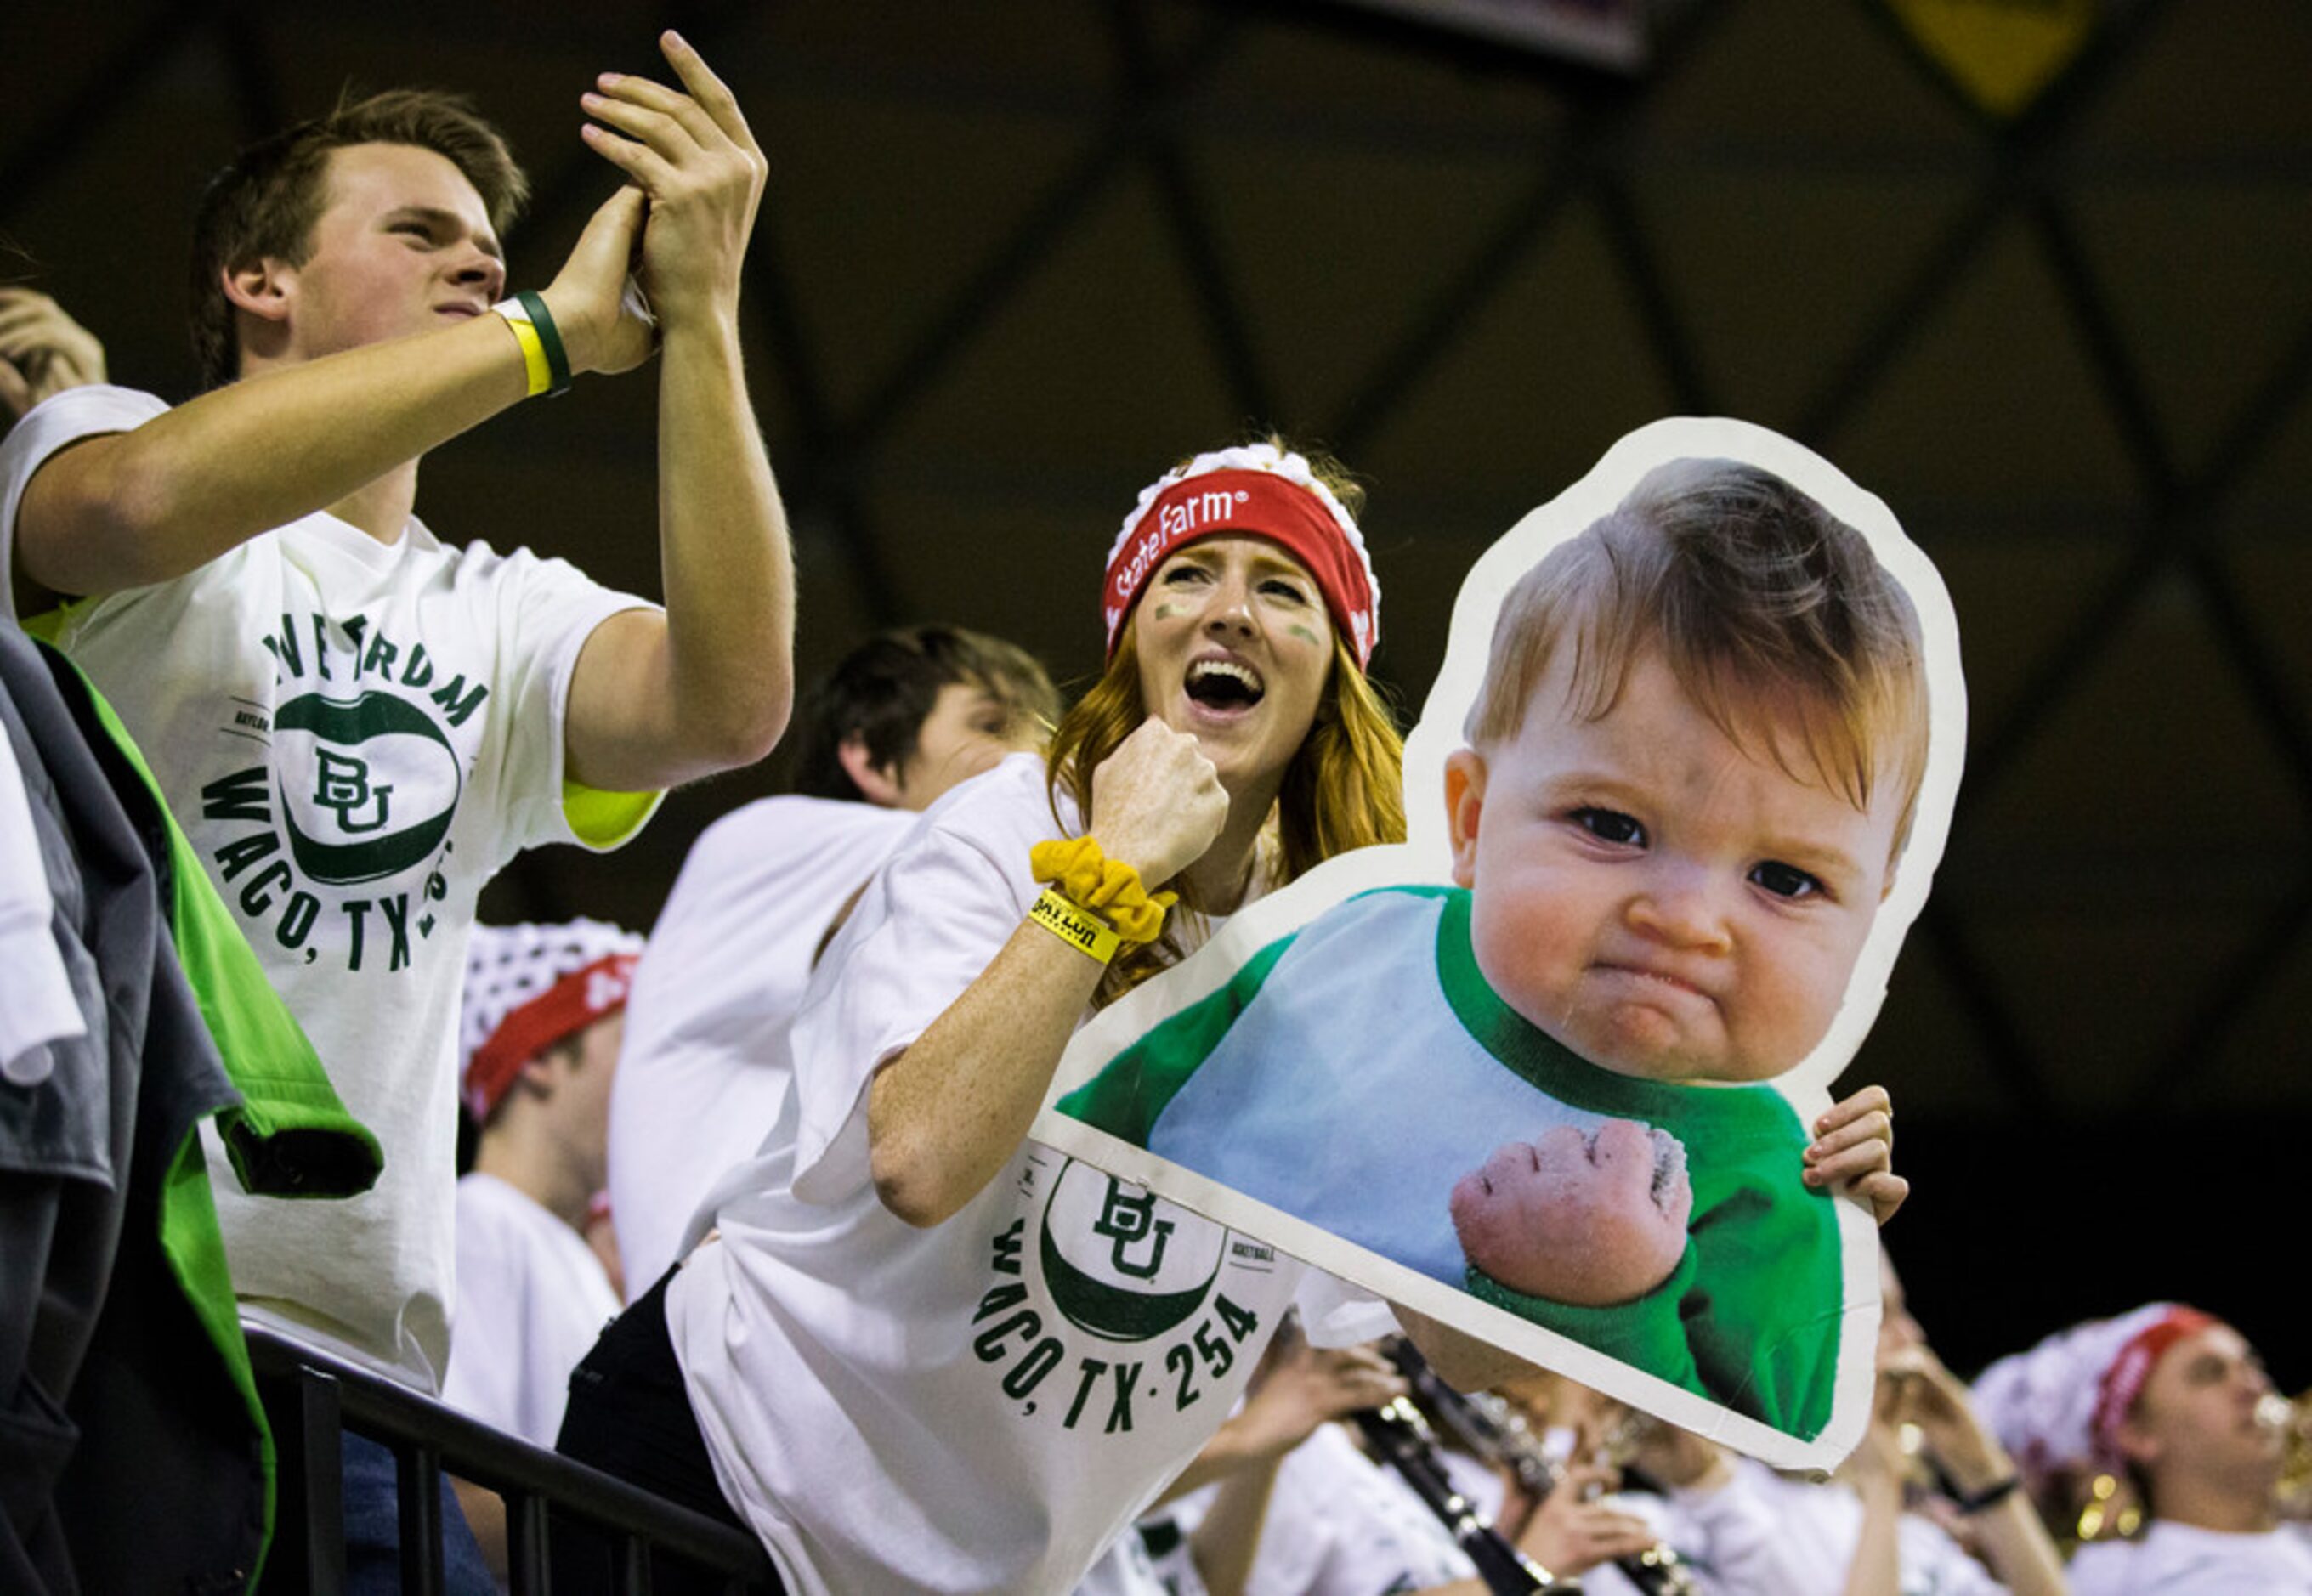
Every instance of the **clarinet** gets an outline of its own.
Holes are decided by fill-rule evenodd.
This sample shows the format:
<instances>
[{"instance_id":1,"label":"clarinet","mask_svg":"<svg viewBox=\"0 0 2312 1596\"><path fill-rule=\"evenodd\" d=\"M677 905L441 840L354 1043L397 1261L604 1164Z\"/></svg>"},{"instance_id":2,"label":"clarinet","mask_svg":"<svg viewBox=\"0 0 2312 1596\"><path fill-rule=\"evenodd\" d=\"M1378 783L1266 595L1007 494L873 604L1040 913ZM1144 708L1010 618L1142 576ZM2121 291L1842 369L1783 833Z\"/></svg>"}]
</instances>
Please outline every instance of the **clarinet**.
<instances>
[{"instance_id":1,"label":"clarinet","mask_svg":"<svg viewBox=\"0 0 2312 1596\"><path fill-rule=\"evenodd\" d=\"M1511 1403L1493 1392L1463 1393L1454 1390L1432 1372L1409 1341L1397 1340L1388 1353L1423 1402L1457 1437L1480 1458L1511 1469L1520 1488L1538 1503L1561 1483L1564 1471ZM1641 1552L1615 1559L1615 1565L1643 1596L1697 1596L1693 1576L1676 1551L1666 1543L1659 1542Z\"/></svg>"},{"instance_id":2,"label":"clarinet","mask_svg":"<svg viewBox=\"0 0 2312 1596\"><path fill-rule=\"evenodd\" d=\"M1579 1585L1552 1579L1500 1535L1474 1506L1454 1488L1435 1453L1435 1438L1421 1412L1401 1396L1380 1408L1355 1413L1353 1418L1380 1457L1396 1470L1444 1525L1494 1596L1528 1596L1533 1592L1558 1592L1560 1596L1578 1596Z\"/></svg>"}]
</instances>

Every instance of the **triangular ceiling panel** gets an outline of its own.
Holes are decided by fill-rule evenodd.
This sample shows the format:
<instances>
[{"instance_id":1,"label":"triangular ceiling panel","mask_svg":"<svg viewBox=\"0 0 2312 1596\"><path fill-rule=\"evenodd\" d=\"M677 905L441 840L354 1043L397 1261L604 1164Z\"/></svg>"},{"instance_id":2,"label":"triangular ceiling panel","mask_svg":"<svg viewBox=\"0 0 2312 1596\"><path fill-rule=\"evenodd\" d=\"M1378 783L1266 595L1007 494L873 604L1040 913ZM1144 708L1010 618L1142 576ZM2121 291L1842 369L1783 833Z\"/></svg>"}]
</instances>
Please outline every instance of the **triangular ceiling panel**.
<instances>
[{"instance_id":1,"label":"triangular ceiling panel","mask_svg":"<svg viewBox=\"0 0 2312 1596\"><path fill-rule=\"evenodd\" d=\"M1184 455L1233 436L1245 421L1220 367L1174 237L1142 177L1130 169L1106 188L1073 228L1023 275L979 336L971 339L911 409L901 415L889 449L920 455L919 464L962 458L978 468L1006 461L1025 463L1089 456L1112 461L1145 460L1145 481Z\"/></svg>"},{"instance_id":2,"label":"triangular ceiling panel","mask_svg":"<svg viewBox=\"0 0 2312 1596\"><path fill-rule=\"evenodd\" d=\"M2312 1029L2304 1017L2312 1012L2312 938L2299 929L2294 940L2280 953L2278 966L2220 1047L2205 1050L2185 1073L2177 1097L2214 1110L2303 1112L2312 1109Z\"/></svg>"},{"instance_id":3,"label":"triangular ceiling panel","mask_svg":"<svg viewBox=\"0 0 2312 1596\"><path fill-rule=\"evenodd\" d=\"M911 475L904 485L881 485L871 494L879 525L906 530L914 554L899 576L903 617L950 622L1006 637L1038 655L1058 680L1083 684L1101 667L1103 641L1099 594L1105 558L1118 525L1133 506L1137 484L1113 485L1103 493L1081 481L1041 488L1029 484L943 484ZM1146 473L1152 480L1169 461L1149 460Z\"/></svg>"},{"instance_id":4,"label":"triangular ceiling panel","mask_svg":"<svg viewBox=\"0 0 2312 1596\"><path fill-rule=\"evenodd\" d=\"M2078 186L2071 206L2093 274L2115 318L2176 468L2187 479L2200 473L2252 397L2268 382L2290 337L2312 323L2312 213L2286 184L2211 187L2171 177L2155 181L2123 177Z\"/></svg>"},{"instance_id":5,"label":"triangular ceiling panel","mask_svg":"<svg viewBox=\"0 0 2312 1596\"><path fill-rule=\"evenodd\" d=\"M1100 124L1094 118L978 106L961 107L871 92L793 88L780 92L755 120L773 170L768 187L781 219L781 240L798 308L831 398L846 414L879 388L1062 179L1088 157Z\"/></svg>"},{"instance_id":6,"label":"triangular ceiling panel","mask_svg":"<svg viewBox=\"0 0 2312 1596\"><path fill-rule=\"evenodd\" d=\"M1279 423L1297 432L1322 432L1360 393L1359 385L1382 358L1404 344L1462 262L1476 253L1488 223L1531 185L1534 164L1307 149L1247 135L1194 139L1189 170L1207 201L1214 236L1241 301L1255 355L1270 372L1276 389Z\"/></svg>"},{"instance_id":7,"label":"triangular ceiling panel","mask_svg":"<svg viewBox=\"0 0 2312 1596\"><path fill-rule=\"evenodd\" d=\"M186 8L169 0L102 7L12 6L0 38L13 64L39 63L39 71L12 71L10 92L0 105L0 150L11 149L31 131L69 115L75 102L92 92L92 74L106 65L133 57L149 68L160 65L153 55L182 49L192 28Z\"/></svg>"},{"instance_id":8,"label":"triangular ceiling panel","mask_svg":"<svg viewBox=\"0 0 2312 1596\"><path fill-rule=\"evenodd\" d=\"M1836 151L1852 156L1974 148L1980 137L1973 120L1863 4L1823 4L1815 0L1755 0L1699 7L1690 51L1673 55L1645 109L1649 136L1672 147Z\"/></svg>"},{"instance_id":9,"label":"triangular ceiling panel","mask_svg":"<svg viewBox=\"0 0 2312 1596\"><path fill-rule=\"evenodd\" d=\"M2124 570L2130 554L2118 539L2050 535L2028 524L1990 523L1890 501L1912 536L1935 562L1957 614L1967 702L1971 753L1981 754L2019 713L2036 712L2041 706L2023 696L2037 690L2043 674Z\"/></svg>"},{"instance_id":10,"label":"triangular ceiling panel","mask_svg":"<svg viewBox=\"0 0 2312 1596\"><path fill-rule=\"evenodd\" d=\"M2312 149L2312 107L2304 92L2304 65L2312 57L2312 9L2262 0L2191 0L2187 3L2112 8L2146 12L2152 17L2069 142L2075 159L2098 166L2112 161L2177 176L2199 161L2243 159L2262 166L2284 151L2300 156Z\"/></svg>"},{"instance_id":11,"label":"triangular ceiling panel","mask_svg":"<svg viewBox=\"0 0 2312 1596\"><path fill-rule=\"evenodd\" d=\"M2188 871L2202 883L2235 882L2254 893L2273 891L2267 863L2276 850L2302 850L2308 840L2303 798L2269 732L2238 686L2194 588L2171 569L2152 585L2048 713L2034 738L1992 785L1967 789L1967 821L1975 846L1953 850L1973 872L1998 857L2054 872L2057 883L2082 869L2111 874L2123 892L2133 888L2146 903L2164 903L2172 891L2168 871ZM2076 892L2084 882L2074 874L2064 890Z\"/></svg>"},{"instance_id":12,"label":"triangular ceiling panel","mask_svg":"<svg viewBox=\"0 0 2312 1596\"><path fill-rule=\"evenodd\" d=\"M1820 445L1855 478L1892 501L1907 494L1974 500L1987 505L2102 504L2140 499L2140 475L2115 428L2110 404L2073 328L2075 319L2029 229L2011 221L1956 269L1948 294L1914 330L1878 380Z\"/></svg>"},{"instance_id":13,"label":"triangular ceiling panel","mask_svg":"<svg viewBox=\"0 0 2312 1596\"><path fill-rule=\"evenodd\" d=\"M2306 608L2312 597L2312 532L2300 519L2292 527L2237 536L2223 543L2216 556L2229 589L2237 600L2255 647L2273 663L2296 727L2312 727L2312 626L2306 625Z\"/></svg>"},{"instance_id":14,"label":"triangular ceiling panel","mask_svg":"<svg viewBox=\"0 0 2312 1596\"><path fill-rule=\"evenodd\" d=\"M790 83L842 83L957 105L1081 100L1087 86L1107 87L1115 65L1115 48L1105 9L1064 0L1013 0L1006 4L887 4L841 1L733 8L759 20L765 66Z\"/></svg>"},{"instance_id":15,"label":"triangular ceiling panel","mask_svg":"<svg viewBox=\"0 0 2312 1596\"><path fill-rule=\"evenodd\" d=\"M1364 522L1383 593L1382 641L1373 660L1373 675L1395 695L1401 725L1408 731L1421 718L1441 662L1462 577L1491 545L1515 522L1511 512L1465 525L1467 518L1426 502L1415 493L1393 492L1386 479L1378 484ZM1414 793L1412 802L1428 801L1424 794Z\"/></svg>"},{"instance_id":16,"label":"triangular ceiling panel","mask_svg":"<svg viewBox=\"0 0 2312 1596\"><path fill-rule=\"evenodd\" d=\"M186 326L186 275L195 205L206 176L243 137L231 101L205 74L206 41L188 34L161 70L136 81L115 113L80 128L61 180L36 182L16 195L0 195L0 279L48 292L107 344L116 380L142 384L174 397L190 397L197 376Z\"/></svg>"},{"instance_id":17,"label":"triangular ceiling panel","mask_svg":"<svg viewBox=\"0 0 2312 1596\"><path fill-rule=\"evenodd\" d=\"M2275 328L2268 344L2292 350L2295 362L2254 396L2254 413L2228 425L2221 449L2240 457L2225 462L2236 476L2220 484L2221 491L2213 506L2213 522L2229 541L2253 542L2272 537L2299 538L2312 524L2312 321L2302 327Z\"/></svg>"},{"instance_id":18,"label":"triangular ceiling panel","mask_svg":"<svg viewBox=\"0 0 2312 1596\"><path fill-rule=\"evenodd\" d=\"M1974 175L1964 168L1907 176L1747 164L1639 161L1633 183L1667 285L1720 410L1780 428L1797 428L1828 371L1839 368L1885 313L1888 301L1970 194Z\"/></svg>"},{"instance_id":19,"label":"triangular ceiling panel","mask_svg":"<svg viewBox=\"0 0 2312 1596\"><path fill-rule=\"evenodd\" d=\"M1563 209L1516 271L1457 328L1431 366L1417 376L1353 464L1423 493L1441 487L1458 495L1484 493L1525 507L1545 501L1587 471L1616 439L1642 423L1677 412L1675 398L1650 351L1647 337L1590 208L1578 205Z\"/></svg>"},{"instance_id":20,"label":"triangular ceiling panel","mask_svg":"<svg viewBox=\"0 0 2312 1596\"><path fill-rule=\"evenodd\" d=\"M1969 900L1961 911L2001 997L2016 1016L2026 1043L2037 1057L2066 1061L2057 1084L2058 1106L2070 1115L2124 1112L2138 1109L2164 1058L2163 1046L2247 941L2237 914L2228 906L2145 906L2115 903L2086 907L2073 902L1994 906ZM2044 878L2044 866L2023 860L2024 879Z\"/></svg>"},{"instance_id":21,"label":"triangular ceiling panel","mask_svg":"<svg viewBox=\"0 0 2312 1596\"><path fill-rule=\"evenodd\" d=\"M1478 52L1459 52L1455 59L1392 45L1351 28L1306 27L1307 17L1262 18L1253 7L1237 10L1227 46L1197 83L1198 120L1224 129L1242 126L1265 127L1336 149L1386 149L1441 153L1466 147L1473 138L1514 147L1535 147L1551 141L1568 116L1559 97L1538 91L1523 57L1504 51L1490 72L1475 65ZM1151 14L1195 16L1195 7L1153 6Z\"/></svg>"},{"instance_id":22,"label":"triangular ceiling panel","mask_svg":"<svg viewBox=\"0 0 2312 1596\"><path fill-rule=\"evenodd\" d=\"M2095 35L2104 7L2099 0L2061 0L2023 7L1982 4L1976 0L1878 0L1878 13L1898 30L1912 55L1940 76L1949 87L1987 118L2008 122L2022 116L2061 80Z\"/></svg>"},{"instance_id":23,"label":"triangular ceiling panel","mask_svg":"<svg viewBox=\"0 0 2312 1596\"><path fill-rule=\"evenodd\" d=\"M1927 928L1914 926L1893 972L1881 1014L1854 1060L1834 1089L1835 1095L1874 1082L1886 1086L1905 1114L1997 1117L2011 1112L2018 1103L2018 1083L2002 1078L1983 1039L1969 1023L1967 998L1952 981L1937 955Z\"/></svg>"}]
</instances>

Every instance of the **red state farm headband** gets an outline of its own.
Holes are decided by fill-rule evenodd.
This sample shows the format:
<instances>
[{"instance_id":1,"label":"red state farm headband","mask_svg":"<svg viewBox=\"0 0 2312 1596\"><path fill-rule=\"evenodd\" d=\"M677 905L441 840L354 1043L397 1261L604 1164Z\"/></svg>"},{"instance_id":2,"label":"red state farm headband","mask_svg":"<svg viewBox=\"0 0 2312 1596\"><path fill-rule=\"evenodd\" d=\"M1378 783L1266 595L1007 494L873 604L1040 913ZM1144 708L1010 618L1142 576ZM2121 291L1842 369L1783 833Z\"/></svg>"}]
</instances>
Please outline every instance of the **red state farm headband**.
<instances>
[{"instance_id":1,"label":"red state farm headband","mask_svg":"<svg viewBox=\"0 0 2312 1596\"><path fill-rule=\"evenodd\" d=\"M1126 617L1148 578L1171 552L1203 538L1222 534L1254 535L1281 545L1308 567L1361 668L1367 664L1379 636L1379 588L1354 520L1311 474L1302 458L1262 444L1199 457L1179 475L1164 479L1145 492L1111 551L1102 590L1107 655L1112 658Z\"/></svg>"},{"instance_id":2,"label":"red state farm headband","mask_svg":"<svg viewBox=\"0 0 2312 1596\"><path fill-rule=\"evenodd\" d=\"M639 955L625 953L608 955L568 973L531 1000L508 1013L494 1033L474 1051L467 1069L463 1090L466 1104L477 1121L486 1121L525 1066L547 1049L578 1033L626 1003Z\"/></svg>"},{"instance_id":3,"label":"red state farm headband","mask_svg":"<svg viewBox=\"0 0 2312 1596\"><path fill-rule=\"evenodd\" d=\"M2211 1314L2180 1304L2136 1333L2124 1346L2103 1374L2090 1431L2093 1439L2107 1454L2117 1455L2116 1433L2161 1358L2176 1343L2219 1322Z\"/></svg>"}]
</instances>

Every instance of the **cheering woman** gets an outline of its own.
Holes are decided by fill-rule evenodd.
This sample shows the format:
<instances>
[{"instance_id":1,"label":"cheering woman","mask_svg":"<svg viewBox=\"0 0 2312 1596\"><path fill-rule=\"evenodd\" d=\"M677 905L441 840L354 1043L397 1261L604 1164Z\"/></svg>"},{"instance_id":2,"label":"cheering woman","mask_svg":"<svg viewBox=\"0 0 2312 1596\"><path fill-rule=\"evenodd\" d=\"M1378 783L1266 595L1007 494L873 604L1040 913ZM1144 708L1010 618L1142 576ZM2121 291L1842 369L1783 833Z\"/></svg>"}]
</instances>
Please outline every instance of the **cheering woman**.
<instances>
[{"instance_id":1,"label":"cheering woman","mask_svg":"<svg viewBox=\"0 0 2312 1596\"><path fill-rule=\"evenodd\" d=\"M1313 1339L1362 1340L1388 1328L1386 1310L1280 1253L1032 1141L1027 1134L1072 1032L1099 1006L1193 950L1220 919L1338 852L1404 837L1399 738L1364 675L1379 631L1379 589L1353 514L1362 495L1338 469L1265 442L1200 455L1145 488L1111 550L1102 593L1108 668L1057 728L1047 757L1020 755L943 798L865 892L817 974L793 1035L793 1086L759 1156L718 1188L712 1235L610 1329L575 1377L562 1449L758 1534L792 1592L1065 1592L1226 1418L1269 1337L1296 1298ZM1842 1105L1823 1146L1832 1178L1892 1184L1874 1092ZM1452 1374L1458 1349L1412 1325Z\"/></svg>"}]
</instances>

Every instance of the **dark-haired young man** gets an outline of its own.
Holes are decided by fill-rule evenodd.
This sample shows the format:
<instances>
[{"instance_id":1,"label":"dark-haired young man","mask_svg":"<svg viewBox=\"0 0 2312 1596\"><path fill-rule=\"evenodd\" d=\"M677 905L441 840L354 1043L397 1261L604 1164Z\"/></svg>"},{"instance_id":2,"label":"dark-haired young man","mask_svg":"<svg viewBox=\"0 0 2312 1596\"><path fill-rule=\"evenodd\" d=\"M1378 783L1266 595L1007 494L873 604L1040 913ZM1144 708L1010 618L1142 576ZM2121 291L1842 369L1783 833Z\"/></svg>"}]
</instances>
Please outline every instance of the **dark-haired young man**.
<instances>
[{"instance_id":1,"label":"dark-haired young man","mask_svg":"<svg viewBox=\"0 0 2312 1596\"><path fill-rule=\"evenodd\" d=\"M642 1295L679 1257L687 1227L716 1180L752 1156L775 1115L786 1077L785 1035L819 949L836 920L924 810L949 789L1018 750L1039 747L1061 705L1043 667L1015 644L947 625L921 625L879 633L856 648L806 695L798 722L795 795L759 800L720 819L695 843L644 953L628 1012L626 1044L611 1095L609 1191L624 1277L630 1297Z\"/></svg>"},{"instance_id":2,"label":"dark-haired young man","mask_svg":"<svg viewBox=\"0 0 2312 1596\"><path fill-rule=\"evenodd\" d=\"M210 188L197 229L196 338L215 389L176 408L119 388L77 387L33 409L0 447L0 544L18 612L73 657L118 707L276 984L310 1033L349 1107L380 1134L387 1164L375 1190L349 1203L258 1203L220 1180L217 1204L245 1313L428 1391L439 1389L451 1329L457 1007L466 945L480 886L520 849L556 840L612 847L644 823L661 788L760 758L779 736L790 707L793 588L786 528L741 376L735 301L765 165L734 100L694 50L670 33L661 42L681 87L606 73L582 98L585 141L625 178L543 293L510 298L498 235L521 205L525 184L497 134L454 98L404 91L347 105L251 148ZM659 463L664 609L599 587L560 561L442 544L412 513L422 455L530 395L638 364L661 350ZM648 310L626 283L636 251Z\"/></svg>"}]
</instances>

